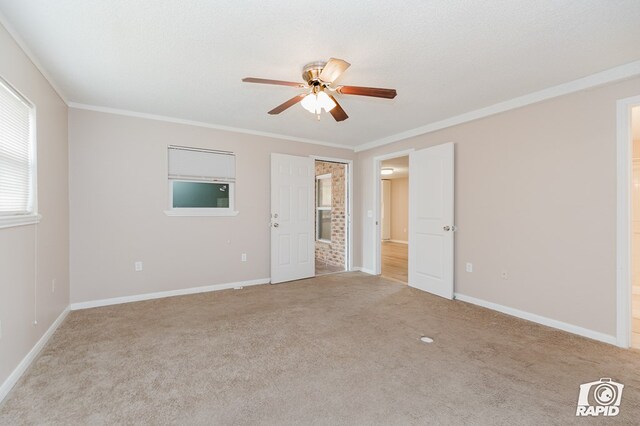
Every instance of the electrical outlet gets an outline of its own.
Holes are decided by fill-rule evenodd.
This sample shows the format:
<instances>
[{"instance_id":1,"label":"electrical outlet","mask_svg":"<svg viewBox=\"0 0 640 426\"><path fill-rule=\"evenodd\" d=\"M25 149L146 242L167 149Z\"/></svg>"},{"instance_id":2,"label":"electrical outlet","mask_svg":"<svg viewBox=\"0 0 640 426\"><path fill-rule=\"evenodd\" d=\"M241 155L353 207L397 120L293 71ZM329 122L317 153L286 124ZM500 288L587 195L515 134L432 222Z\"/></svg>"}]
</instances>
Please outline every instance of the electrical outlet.
<instances>
[{"instance_id":1,"label":"electrical outlet","mask_svg":"<svg viewBox=\"0 0 640 426\"><path fill-rule=\"evenodd\" d=\"M142 261L137 261L134 263L135 271L138 272L139 272L143 270L143 265Z\"/></svg>"},{"instance_id":2,"label":"electrical outlet","mask_svg":"<svg viewBox=\"0 0 640 426\"><path fill-rule=\"evenodd\" d=\"M473 267L472 263L468 262L466 264L466 272L473 272Z\"/></svg>"},{"instance_id":3,"label":"electrical outlet","mask_svg":"<svg viewBox=\"0 0 640 426\"><path fill-rule=\"evenodd\" d=\"M501 277L503 280L507 280L508 278L508 271L506 270L502 270L501 273Z\"/></svg>"},{"instance_id":4,"label":"electrical outlet","mask_svg":"<svg viewBox=\"0 0 640 426\"><path fill-rule=\"evenodd\" d=\"M247 260L247 255L246 253L242 253L241 257L241 261L244 262L248 261Z\"/></svg>"},{"instance_id":5,"label":"electrical outlet","mask_svg":"<svg viewBox=\"0 0 640 426\"><path fill-rule=\"evenodd\" d=\"M55 293L56 285L56 279L52 279L51 289L51 293Z\"/></svg>"}]
</instances>

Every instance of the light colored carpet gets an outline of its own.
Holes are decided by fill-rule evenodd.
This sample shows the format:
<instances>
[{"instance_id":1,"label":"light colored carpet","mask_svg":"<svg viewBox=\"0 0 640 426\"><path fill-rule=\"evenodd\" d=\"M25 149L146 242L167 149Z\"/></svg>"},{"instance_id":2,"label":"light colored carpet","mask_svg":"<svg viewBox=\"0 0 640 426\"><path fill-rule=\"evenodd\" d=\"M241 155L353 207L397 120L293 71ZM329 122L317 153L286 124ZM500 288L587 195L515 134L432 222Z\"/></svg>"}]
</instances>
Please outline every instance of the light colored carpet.
<instances>
[{"instance_id":1,"label":"light colored carpet","mask_svg":"<svg viewBox=\"0 0 640 426\"><path fill-rule=\"evenodd\" d=\"M608 424L637 424L640 418L640 352L619 349L461 302L451 302L381 278L348 272L291 283L162 299L72 312L0 408L0 425L40 424L235 424L329 424L499 424L503 425L584 424L584 419L574 418L579 384L610 376L625 384L621 412L616 419L599 419ZM423 333L436 339L428 345L418 340Z\"/></svg>"}]
</instances>

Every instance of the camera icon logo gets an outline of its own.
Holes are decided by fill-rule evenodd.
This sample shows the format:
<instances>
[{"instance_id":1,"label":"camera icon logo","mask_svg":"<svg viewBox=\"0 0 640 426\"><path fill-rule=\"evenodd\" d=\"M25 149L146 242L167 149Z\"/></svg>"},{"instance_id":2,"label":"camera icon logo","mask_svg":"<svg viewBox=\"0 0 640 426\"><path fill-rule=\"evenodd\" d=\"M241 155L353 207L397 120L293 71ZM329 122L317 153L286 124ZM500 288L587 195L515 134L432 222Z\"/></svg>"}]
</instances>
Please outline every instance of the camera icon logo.
<instances>
[{"instance_id":1,"label":"camera icon logo","mask_svg":"<svg viewBox=\"0 0 640 426\"><path fill-rule=\"evenodd\" d=\"M601 378L600 380L580 385L580 389L576 412L576 416L615 416L619 414L622 395L624 385L614 381L610 378Z\"/></svg>"}]
</instances>

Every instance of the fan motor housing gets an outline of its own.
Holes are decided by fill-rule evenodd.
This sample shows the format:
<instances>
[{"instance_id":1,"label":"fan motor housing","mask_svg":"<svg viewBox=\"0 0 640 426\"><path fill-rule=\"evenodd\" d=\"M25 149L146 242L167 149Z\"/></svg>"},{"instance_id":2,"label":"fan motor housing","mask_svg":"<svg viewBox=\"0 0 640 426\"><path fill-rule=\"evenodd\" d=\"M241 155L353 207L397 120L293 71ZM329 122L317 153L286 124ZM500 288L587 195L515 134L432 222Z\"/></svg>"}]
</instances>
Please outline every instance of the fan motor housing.
<instances>
[{"instance_id":1,"label":"fan motor housing","mask_svg":"<svg viewBox=\"0 0 640 426\"><path fill-rule=\"evenodd\" d=\"M315 81L316 82L320 82L319 76L326 64L326 62L320 61L316 61L305 65L303 68L302 77L309 85L313 85Z\"/></svg>"}]
</instances>

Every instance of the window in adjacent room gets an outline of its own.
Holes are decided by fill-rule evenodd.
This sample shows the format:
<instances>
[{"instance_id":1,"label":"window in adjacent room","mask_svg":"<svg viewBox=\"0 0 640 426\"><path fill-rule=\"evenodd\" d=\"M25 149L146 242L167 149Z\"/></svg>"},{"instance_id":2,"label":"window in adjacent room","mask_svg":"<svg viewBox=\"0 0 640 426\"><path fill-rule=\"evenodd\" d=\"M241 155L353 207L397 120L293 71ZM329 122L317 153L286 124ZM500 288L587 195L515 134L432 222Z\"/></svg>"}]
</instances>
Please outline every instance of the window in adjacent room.
<instances>
[{"instance_id":1,"label":"window in adjacent room","mask_svg":"<svg viewBox=\"0 0 640 426\"><path fill-rule=\"evenodd\" d=\"M38 217L36 209L36 189L35 110L33 105L7 82L0 78L0 227L15 226L38 222Z\"/></svg>"},{"instance_id":2,"label":"window in adjacent room","mask_svg":"<svg viewBox=\"0 0 640 426\"><path fill-rule=\"evenodd\" d=\"M331 242L331 226L332 196L331 174L322 175L316 176L316 220L317 224L316 231L316 240L329 243Z\"/></svg>"},{"instance_id":3,"label":"window in adjacent room","mask_svg":"<svg viewBox=\"0 0 640 426\"><path fill-rule=\"evenodd\" d=\"M168 215L183 216L232 216L237 214L234 204L235 186L235 155L231 152L174 146L168 146L168 175L170 208L164 213Z\"/></svg>"}]
</instances>

